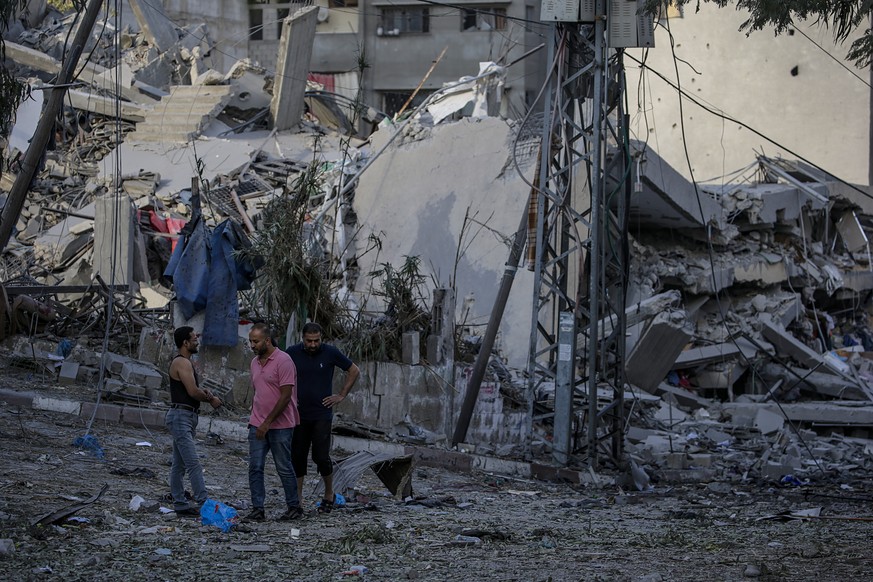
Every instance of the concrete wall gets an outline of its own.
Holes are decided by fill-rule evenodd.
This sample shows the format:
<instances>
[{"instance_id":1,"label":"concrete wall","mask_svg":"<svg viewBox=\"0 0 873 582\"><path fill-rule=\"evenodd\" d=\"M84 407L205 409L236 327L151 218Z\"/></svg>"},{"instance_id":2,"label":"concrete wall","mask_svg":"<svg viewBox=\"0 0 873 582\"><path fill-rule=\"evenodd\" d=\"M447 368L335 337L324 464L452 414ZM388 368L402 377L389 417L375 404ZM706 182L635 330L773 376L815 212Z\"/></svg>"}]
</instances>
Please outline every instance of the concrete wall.
<instances>
[{"instance_id":1,"label":"concrete wall","mask_svg":"<svg viewBox=\"0 0 873 582\"><path fill-rule=\"evenodd\" d=\"M462 366L455 369L456 384L451 386L442 381L434 370L423 366L410 366L392 363L370 363L361 364L362 375L349 397L337 410L344 418L382 429L391 434L408 434L410 427L427 431L436 440L451 439L472 367ZM485 447L495 443L506 445L522 444L526 439L523 431L525 411L507 408L496 383L487 381L482 385L465 442ZM338 387L342 380L342 374L337 374L335 381Z\"/></svg>"},{"instance_id":2,"label":"concrete wall","mask_svg":"<svg viewBox=\"0 0 873 582\"><path fill-rule=\"evenodd\" d=\"M671 18L669 24L676 46L679 73L683 90L726 115L741 121L784 146L777 146L733 122L722 119L685 100L684 105L685 133L695 179L706 180L721 176L754 162L756 150L770 156L796 157L790 150L847 181L868 184L870 100L870 69L859 70L844 60L849 44L834 47L831 30L804 25L794 33L774 37L772 30L756 31L749 36L737 30L748 14L729 6L721 10L709 2L701 2L697 13L693 3L686 7L684 18ZM640 73L638 64L626 58L628 91L631 101L632 130L637 139L644 140L685 177L689 177L683 142L677 92L653 73ZM676 83L676 74L667 30L660 26L656 31L656 48L648 51L646 65ZM640 60L643 51L629 48L628 53ZM801 31L826 50L836 61L805 37ZM644 103L636 105L636 95L645 94ZM645 82L645 93L639 92L640 78Z\"/></svg>"},{"instance_id":3,"label":"concrete wall","mask_svg":"<svg viewBox=\"0 0 873 582\"><path fill-rule=\"evenodd\" d=\"M361 176L355 195L354 205L360 229L356 240L361 276L357 282L361 305L372 304L373 297L366 293L372 281L365 275L386 261L396 266L403 264L405 256L419 256L423 274L432 274L438 285L455 289L457 304L456 322L479 326L480 332L488 321L509 254L507 241L511 240L528 205L529 187L511 166L512 128L497 117L479 120L465 120L421 130L417 140L396 145L400 139L390 145ZM533 273L523 268L518 270L501 324L498 343L512 366L525 367L528 356L532 308ZM361 256L372 233L382 240L382 251ZM393 131L389 127L373 135L373 150L378 151ZM536 161L521 159L521 167L531 181ZM455 257L459 243L465 249L455 269ZM471 219L463 236L465 214Z\"/></svg>"}]
</instances>

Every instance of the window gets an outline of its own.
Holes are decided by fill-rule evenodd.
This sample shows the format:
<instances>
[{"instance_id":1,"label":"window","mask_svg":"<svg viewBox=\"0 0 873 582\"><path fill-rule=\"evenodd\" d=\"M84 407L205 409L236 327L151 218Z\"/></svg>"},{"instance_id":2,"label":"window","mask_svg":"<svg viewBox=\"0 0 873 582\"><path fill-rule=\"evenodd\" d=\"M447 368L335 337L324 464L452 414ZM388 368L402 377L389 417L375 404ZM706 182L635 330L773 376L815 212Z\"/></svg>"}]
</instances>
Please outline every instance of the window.
<instances>
[{"instance_id":1,"label":"window","mask_svg":"<svg viewBox=\"0 0 873 582\"><path fill-rule=\"evenodd\" d=\"M486 6L475 8L463 8L461 11L461 31L488 30L506 30L506 9Z\"/></svg>"},{"instance_id":2,"label":"window","mask_svg":"<svg viewBox=\"0 0 873 582\"><path fill-rule=\"evenodd\" d=\"M380 10L380 27L386 35L404 33L425 33L429 32L429 13L428 8L410 7L404 7L402 8L385 8Z\"/></svg>"},{"instance_id":3,"label":"window","mask_svg":"<svg viewBox=\"0 0 873 582\"><path fill-rule=\"evenodd\" d=\"M259 40L263 40L263 11L259 9L250 10L249 11L249 39L254 41Z\"/></svg>"},{"instance_id":4,"label":"window","mask_svg":"<svg viewBox=\"0 0 873 582\"><path fill-rule=\"evenodd\" d=\"M329 0L328 5L331 8L358 7L358 0Z\"/></svg>"}]
</instances>

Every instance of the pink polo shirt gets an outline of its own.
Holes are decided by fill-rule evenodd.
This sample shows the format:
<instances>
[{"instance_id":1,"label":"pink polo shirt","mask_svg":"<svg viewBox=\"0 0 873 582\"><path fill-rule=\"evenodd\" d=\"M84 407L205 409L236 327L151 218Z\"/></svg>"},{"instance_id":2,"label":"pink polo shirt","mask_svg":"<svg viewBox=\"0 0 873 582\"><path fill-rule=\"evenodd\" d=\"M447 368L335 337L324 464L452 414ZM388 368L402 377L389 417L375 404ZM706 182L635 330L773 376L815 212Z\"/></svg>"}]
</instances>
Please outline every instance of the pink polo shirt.
<instances>
[{"instance_id":1,"label":"pink polo shirt","mask_svg":"<svg viewBox=\"0 0 873 582\"><path fill-rule=\"evenodd\" d=\"M296 368L290 356L282 350L277 348L262 365L257 356L253 358L250 368L254 393L251 414L249 424L253 426L259 426L274 408L281 395L280 386L292 385L292 397L291 401L284 411L278 415L271 425L271 429L279 429L292 428L300 423L297 407L297 378Z\"/></svg>"}]
</instances>

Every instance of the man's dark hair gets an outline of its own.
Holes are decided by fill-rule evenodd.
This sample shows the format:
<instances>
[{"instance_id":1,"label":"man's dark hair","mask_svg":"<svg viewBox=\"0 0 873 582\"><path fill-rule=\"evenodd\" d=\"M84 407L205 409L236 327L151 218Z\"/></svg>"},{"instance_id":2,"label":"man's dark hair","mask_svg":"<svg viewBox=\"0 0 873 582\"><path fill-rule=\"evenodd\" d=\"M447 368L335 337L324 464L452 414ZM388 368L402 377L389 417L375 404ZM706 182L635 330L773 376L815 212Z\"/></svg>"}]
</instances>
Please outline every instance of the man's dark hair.
<instances>
[{"instance_id":1,"label":"man's dark hair","mask_svg":"<svg viewBox=\"0 0 873 582\"><path fill-rule=\"evenodd\" d=\"M262 333L266 338L269 338L272 345L277 345L274 339L272 331L270 327L267 323L262 322L258 322L253 325L251 329L253 331L258 331Z\"/></svg>"},{"instance_id":2,"label":"man's dark hair","mask_svg":"<svg viewBox=\"0 0 873 582\"><path fill-rule=\"evenodd\" d=\"M177 348L181 348L183 344L186 340L190 339L191 334L194 330L193 327L187 326L183 326L178 328L174 331L174 340Z\"/></svg>"},{"instance_id":3,"label":"man's dark hair","mask_svg":"<svg viewBox=\"0 0 873 582\"><path fill-rule=\"evenodd\" d=\"M303 326L302 331L302 335L311 334L315 333L322 334L322 327L318 323L312 322L308 322Z\"/></svg>"}]
</instances>

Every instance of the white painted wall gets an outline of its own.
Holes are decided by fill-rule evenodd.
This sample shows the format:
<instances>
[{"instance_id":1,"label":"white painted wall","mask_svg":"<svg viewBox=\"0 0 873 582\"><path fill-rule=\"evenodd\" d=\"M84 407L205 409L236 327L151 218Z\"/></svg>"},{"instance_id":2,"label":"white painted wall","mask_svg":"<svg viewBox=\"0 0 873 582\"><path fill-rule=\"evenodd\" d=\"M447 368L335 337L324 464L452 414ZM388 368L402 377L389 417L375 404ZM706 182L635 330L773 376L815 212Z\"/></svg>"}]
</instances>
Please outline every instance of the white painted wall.
<instances>
[{"instance_id":1,"label":"white painted wall","mask_svg":"<svg viewBox=\"0 0 873 582\"><path fill-rule=\"evenodd\" d=\"M754 162L756 152L789 158L803 157L846 181L868 184L870 97L870 69L859 70L844 59L850 43L835 47L831 30L806 25L792 35L775 36L772 30L755 31L749 36L737 30L747 15L730 6L721 10L708 2L700 2L700 12L695 12L693 4L686 8L685 16L668 22L674 36L676 57L688 63L678 62L679 78L683 89L701 101L746 124L785 147L781 148L737 124L718 118L686 100L683 105L687 146L695 179L703 181L726 174ZM684 150L677 92L653 73L641 73L638 63L626 58L629 106L634 137L646 140L660 155L686 177L690 177ZM656 48L648 50L647 65L675 83L676 77L668 32L661 26L656 30ZM628 54L641 59L642 49L628 49ZM826 50L836 61L802 35L800 30ZM794 66L798 67L797 77L790 74Z\"/></svg>"}]
</instances>

